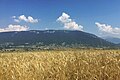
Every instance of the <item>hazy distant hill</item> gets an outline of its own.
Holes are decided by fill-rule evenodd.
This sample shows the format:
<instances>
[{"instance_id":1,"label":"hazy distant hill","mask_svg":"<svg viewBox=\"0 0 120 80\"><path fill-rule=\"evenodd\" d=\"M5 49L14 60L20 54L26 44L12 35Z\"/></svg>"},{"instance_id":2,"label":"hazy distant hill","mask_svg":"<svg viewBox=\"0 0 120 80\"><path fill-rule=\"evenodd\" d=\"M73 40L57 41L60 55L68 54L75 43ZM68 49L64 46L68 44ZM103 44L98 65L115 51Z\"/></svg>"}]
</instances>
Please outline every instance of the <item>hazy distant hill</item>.
<instances>
[{"instance_id":1,"label":"hazy distant hill","mask_svg":"<svg viewBox=\"0 0 120 80\"><path fill-rule=\"evenodd\" d=\"M6 46L13 45L11 46L15 45L13 46L26 45L38 45L36 44L45 45L55 44L58 45L76 45L96 47L105 47L114 46L114 44L107 41L96 36L95 35L80 31L63 30L30 30L32 31L27 31L15 32L17 31L13 32L6 32L0 33L0 44L3 45L8 45Z\"/></svg>"},{"instance_id":2,"label":"hazy distant hill","mask_svg":"<svg viewBox=\"0 0 120 80\"><path fill-rule=\"evenodd\" d=\"M120 44L120 38L109 37L105 37L107 38L103 38L106 39L108 41L109 41L116 44Z\"/></svg>"}]
</instances>

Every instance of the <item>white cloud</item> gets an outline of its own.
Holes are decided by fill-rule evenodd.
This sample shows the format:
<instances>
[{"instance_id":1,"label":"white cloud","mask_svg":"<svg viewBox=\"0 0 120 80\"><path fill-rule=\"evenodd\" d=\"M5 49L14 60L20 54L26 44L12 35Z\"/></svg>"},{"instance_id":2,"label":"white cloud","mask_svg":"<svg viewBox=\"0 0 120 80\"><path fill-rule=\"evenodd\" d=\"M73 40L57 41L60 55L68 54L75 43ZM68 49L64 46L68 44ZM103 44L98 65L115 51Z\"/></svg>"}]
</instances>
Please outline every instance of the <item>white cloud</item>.
<instances>
[{"instance_id":1,"label":"white cloud","mask_svg":"<svg viewBox=\"0 0 120 80\"><path fill-rule=\"evenodd\" d=\"M63 23L71 22L73 20L69 19L70 17L68 14L64 13L62 13L62 17L61 15L57 20L62 22Z\"/></svg>"},{"instance_id":2,"label":"white cloud","mask_svg":"<svg viewBox=\"0 0 120 80\"><path fill-rule=\"evenodd\" d=\"M17 16L12 16L13 19L17 18L15 17Z\"/></svg>"},{"instance_id":3,"label":"white cloud","mask_svg":"<svg viewBox=\"0 0 120 80\"><path fill-rule=\"evenodd\" d=\"M16 19L13 20L18 23L20 22L20 20Z\"/></svg>"},{"instance_id":4,"label":"white cloud","mask_svg":"<svg viewBox=\"0 0 120 80\"><path fill-rule=\"evenodd\" d=\"M28 19L27 19L25 15L22 15L17 18L20 20L22 20L27 22Z\"/></svg>"},{"instance_id":5,"label":"white cloud","mask_svg":"<svg viewBox=\"0 0 120 80\"><path fill-rule=\"evenodd\" d=\"M38 19L33 19L33 17L29 16L28 17L27 22L33 23L37 23L38 21Z\"/></svg>"},{"instance_id":6,"label":"white cloud","mask_svg":"<svg viewBox=\"0 0 120 80\"><path fill-rule=\"evenodd\" d=\"M16 16L11 17L13 18L15 22L25 21L26 22L33 23L37 23L38 21L38 19L34 19L34 18L30 16L26 17L25 15L21 15L21 17L20 15L17 19Z\"/></svg>"},{"instance_id":7,"label":"white cloud","mask_svg":"<svg viewBox=\"0 0 120 80\"><path fill-rule=\"evenodd\" d=\"M64 23L64 27L65 29L76 30L81 30L82 31L83 30L83 26L79 25L74 21L71 19L70 20L70 16L67 14L63 12L62 15L63 16L61 16L56 20L62 23L63 25Z\"/></svg>"},{"instance_id":8,"label":"white cloud","mask_svg":"<svg viewBox=\"0 0 120 80\"><path fill-rule=\"evenodd\" d=\"M95 23L96 25L103 34L108 36L119 37L120 39L120 28L116 27L112 27L111 25L106 24L102 24L98 22Z\"/></svg>"},{"instance_id":9,"label":"white cloud","mask_svg":"<svg viewBox=\"0 0 120 80\"><path fill-rule=\"evenodd\" d=\"M10 24L11 25L7 25L9 26L5 28L0 28L0 32L4 32L17 31L25 31L29 29L29 27L25 26L18 25L14 25Z\"/></svg>"}]
</instances>

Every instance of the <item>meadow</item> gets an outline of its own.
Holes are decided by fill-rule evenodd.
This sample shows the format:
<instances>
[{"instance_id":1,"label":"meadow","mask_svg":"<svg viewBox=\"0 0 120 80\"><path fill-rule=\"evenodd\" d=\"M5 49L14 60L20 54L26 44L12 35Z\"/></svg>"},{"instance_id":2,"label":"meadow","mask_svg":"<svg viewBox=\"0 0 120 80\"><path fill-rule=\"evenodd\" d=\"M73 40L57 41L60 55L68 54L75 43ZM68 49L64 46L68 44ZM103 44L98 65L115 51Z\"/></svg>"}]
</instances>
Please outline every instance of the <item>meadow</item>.
<instances>
[{"instance_id":1,"label":"meadow","mask_svg":"<svg viewBox=\"0 0 120 80\"><path fill-rule=\"evenodd\" d=\"M95 50L93 49L89 50L73 49L69 49L67 50L51 50L37 51L15 52L8 52L0 53L0 80L120 80L120 50Z\"/></svg>"}]
</instances>

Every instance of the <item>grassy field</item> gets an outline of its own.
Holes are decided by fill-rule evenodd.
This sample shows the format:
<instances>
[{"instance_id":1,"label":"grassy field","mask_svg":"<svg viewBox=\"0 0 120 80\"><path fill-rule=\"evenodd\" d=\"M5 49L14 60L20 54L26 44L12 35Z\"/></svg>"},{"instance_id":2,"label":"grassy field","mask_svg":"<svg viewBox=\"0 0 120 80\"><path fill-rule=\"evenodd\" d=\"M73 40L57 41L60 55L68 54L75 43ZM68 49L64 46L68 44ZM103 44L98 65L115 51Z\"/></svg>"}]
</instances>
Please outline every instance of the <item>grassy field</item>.
<instances>
[{"instance_id":1,"label":"grassy field","mask_svg":"<svg viewBox=\"0 0 120 80\"><path fill-rule=\"evenodd\" d=\"M10 52L0 53L0 80L120 80L120 51L118 50L82 50L77 49L73 50L69 50L49 51L42 51L24 52Z\"/></svg>"}]
</instances>

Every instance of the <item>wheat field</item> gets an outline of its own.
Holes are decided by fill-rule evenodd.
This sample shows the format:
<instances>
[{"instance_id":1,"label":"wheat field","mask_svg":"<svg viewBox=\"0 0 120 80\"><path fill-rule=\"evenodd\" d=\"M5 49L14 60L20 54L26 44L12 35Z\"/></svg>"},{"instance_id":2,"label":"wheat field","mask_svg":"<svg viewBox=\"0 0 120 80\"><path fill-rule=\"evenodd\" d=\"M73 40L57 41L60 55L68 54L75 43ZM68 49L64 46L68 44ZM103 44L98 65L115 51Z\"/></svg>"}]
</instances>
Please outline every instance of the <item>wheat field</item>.
<instances>
[{"instance_id":1,"label":"wheat field","mask_svg":"<svg viewBox=\"0 0 120 80\"><path fill-rule=\"evenodd\" d=\"M16 52L10 52L0 53L0 80L120 80L120 50L86 50L75 49L71 50L58 50L42 51Z\"/></svg>"}]
</instances>

